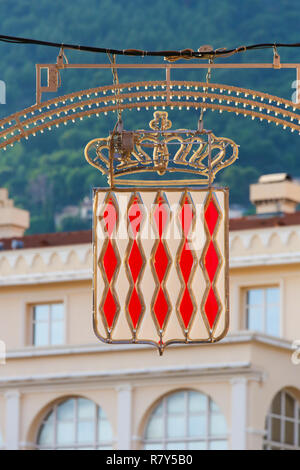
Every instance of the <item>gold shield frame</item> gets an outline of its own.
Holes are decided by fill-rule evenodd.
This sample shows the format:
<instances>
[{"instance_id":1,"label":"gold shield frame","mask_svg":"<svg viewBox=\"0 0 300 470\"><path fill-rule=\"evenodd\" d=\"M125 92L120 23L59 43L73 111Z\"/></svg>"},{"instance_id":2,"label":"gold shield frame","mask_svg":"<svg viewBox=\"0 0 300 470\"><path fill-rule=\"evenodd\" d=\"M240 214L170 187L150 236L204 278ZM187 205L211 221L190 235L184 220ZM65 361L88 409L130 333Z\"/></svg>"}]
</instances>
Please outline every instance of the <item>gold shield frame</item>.
<instances>
[{"instance_id":1,"label":"gold shield frame","mask_svg":"<svg viewBox=\"0 0 300 470\"><path fill-rule=\"evenodd\" d=\"M93 322L95 334L101 341L111 344L148 344L157 347L160 354L171 344L196 344L211 343L221 340L227 333L229 326L229 280L228 219L228 188L202 188L193 186L188 188L182 187L162 189L161 187L151 188L98 188L94 190L94 220L93 235L94 257L93 292ZM121 195L127 195L129 200L138 195L141 201L148 200L148 205L150 198L154 203L159 194L163 194L166 200L178 200L178 208L184 196L188 195L192 200L196 195L203 203L202 221L203 227L203 246L196 260L197 279L192 279L191 283L198 283L191 287L192 293L197 300L189 327L185 329L178 313L178 305L183 287L182 276L179 271L179 262L178 258L182 245L182 238L173 243L171 253L167 238L168 250L168 255L171 259L171 267L168 268L164 285L168 291L168 299L170 309L166 323L161 329L157 328L153 311L153 297L157 291L157 282L153 268L153 252L157 239L146 240L144 247L142 243L143 260L142 277L146 266L147 278L144 283L139 280L138 289L143 307L143 314L139 321L138 327L134 329L128 315L128 297L132 285L128 276L128 247L131 243L129 239L119 242L117 232L114 241L117 247L118 265L112 281L112 292L123 292L123 300L116 297L115 301L119 311L111 329L107 329L103 310L104 298L107 288L107 284L104 289L101 280L105 279L103 264L99 261L103 248L107 243L99 215L99 204L111 197L117 201ZM214 280L210 281L205 268L205 260L210 240L214 240L219 261ZM218 311L214 323L210 326L205 310L205 304L209 290L213 287L218 305ZM218 219L214 229L213 234L209 233L204 216L206 208L212 199L218 212ZM177 286L181 289L176 303L174 299L174 293L170 293L168 282L174 282L177 275ZM103 244L99 239L98 233L99 228L104 236ZM153 228L151 212L149 211L148 221ZM147 293L151 288L149 272L152 276L152 293ZM203 334L196 337L194 332L202 330ZM127 214L120 213L120 217L127 218ZM124 280L118 284L118 275ZM178 214L172 213L172 218L177 218ZM125 272L127 280L125 284Z\"/></svg>"}]
</instances>

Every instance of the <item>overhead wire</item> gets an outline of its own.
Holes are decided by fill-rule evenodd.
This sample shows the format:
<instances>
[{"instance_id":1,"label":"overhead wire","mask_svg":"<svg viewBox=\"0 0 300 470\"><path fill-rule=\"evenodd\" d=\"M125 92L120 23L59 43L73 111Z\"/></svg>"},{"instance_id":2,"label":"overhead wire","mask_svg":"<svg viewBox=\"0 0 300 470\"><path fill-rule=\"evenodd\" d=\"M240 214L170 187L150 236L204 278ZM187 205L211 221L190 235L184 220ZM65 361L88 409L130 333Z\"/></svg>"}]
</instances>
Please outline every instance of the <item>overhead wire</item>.
<instances>
[{"instance_id":1,"label":"overhead wire","mask_svg":"<svg viewBox=\"0 0 300 470\"><path fill-rule=\"evenodd\" d=\"M135 49L123 49L123 50L74 44L70 44L46 41L29 38L18 37L14 36L0 35L0 42L19 44L30 44L81 51L116 55L143 57L164 57L167 61L172 61L180 59L207 59L230 56L234 54L240 53L253 50L281 48L295 48L300 47L300 43L266 43L254 44L246 46L244 45L229 49L225 48L221 48L208 50L200 47L198 50L189 49L179 50L169 50L151 51Z\"/></svg>"}]
</instances>

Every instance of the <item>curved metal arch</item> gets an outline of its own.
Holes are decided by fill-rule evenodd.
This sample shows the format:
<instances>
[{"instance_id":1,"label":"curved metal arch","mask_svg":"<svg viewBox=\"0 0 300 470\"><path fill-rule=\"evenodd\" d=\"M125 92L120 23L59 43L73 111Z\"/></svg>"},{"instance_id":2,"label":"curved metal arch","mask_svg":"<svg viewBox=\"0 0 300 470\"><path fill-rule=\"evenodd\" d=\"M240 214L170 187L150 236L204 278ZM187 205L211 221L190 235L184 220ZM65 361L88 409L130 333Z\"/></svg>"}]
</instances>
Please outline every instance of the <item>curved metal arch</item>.
<instances>
[{"instance_id":1,"label":"curved metal arch","mask_svg":"<svg viewBox=\"0 0 300 470\"><path fill-rule=\"evenodd\" d=\"M0 148L4 149L23 139L52 128L94 115L98 116L119 110L132 109L153 108L202 109L210 109L220 111L233 112L239 115L249 116L253 119L265 120L269 123L273 122L276 124L300 133L300 108L291 101L268 94L252 90L228 85L190 81L143 81L97 87L72 93L49 100L41 104L37 104L8 116L0 121ZM120 90L119 100L115 93Z\"/></svg>"}]
</instances>

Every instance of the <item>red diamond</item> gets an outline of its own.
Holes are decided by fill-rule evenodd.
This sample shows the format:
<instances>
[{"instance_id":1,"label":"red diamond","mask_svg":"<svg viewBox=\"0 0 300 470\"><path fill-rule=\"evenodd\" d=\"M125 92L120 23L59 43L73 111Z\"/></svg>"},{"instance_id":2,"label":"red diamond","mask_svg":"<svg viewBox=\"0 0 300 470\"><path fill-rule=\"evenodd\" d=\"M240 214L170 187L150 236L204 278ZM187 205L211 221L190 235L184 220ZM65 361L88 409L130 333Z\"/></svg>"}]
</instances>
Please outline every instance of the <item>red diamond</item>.
<instances>
[{"instance_id":1,"label":"red diamond","mask_svg":"<svg viewBox=\"0 0 300 470\"><path fill-rule=\"evenodd\" d=\"M205 265L208 276L211 282L213 281L216 272L218 267L219 261L217 253L214 246L213 242L211 241L208 248L207 252L205 256Z\"/></svg>"},{"instance_id":2,"label":"red diamond","mask_svg":"<svg viewBox=\"0 0 300 470\"><path fill-rule=\"evenodd\" d=\"M131 228L133 235L134 239L136 237L138 232L140 231L143 215L142 211L138 202L138 198L136 197L133 202L128 211L128 216L130 223Z\"/></svg>"},{"instance_id":3,"label":"red diamond","mask_svg":"<svg viewBox=\"0 0 300 470\"><path fill-rule=\"evenodd\" d=\"M109 238L107 247L105 253L103 257L103 265L107 278L108 282L110 283L112 279L116 269L117 265L117 258L115 254L115 252L110 239Z\"/></svg>"},{"instance_id":4,"label":"red diamond","mask_svg":"<svg viewBox=\"0 0 300 470\"><path fill-rule=\"evenodd\" d=\"M115 301L111 291L109 287L109 289L107 293L106 298L103 305L103 311L109 328L111 328L113 323L114 319L117 309Z\"/></svg>"},{"instance_id":5,"label":"red diamond","mask_svg":"<svg viewBox=\"0 0 300 470\"><path fill-rule=\"evenodd\" d=\"M134 328L138 327L137 326L138 321L142 311L142 305L141 303L135 286L134 286L129 303L128 308L129 314L131 318L133 325Z\"/></svg>"},{"instance_id":6,"label":"red diamond","mask_svg":"<svg viewBox=\"0 0 300 470\"><path fill-rule=\"evenodd\" d=\"M160 327L161 328L163 328L163 325L169 309L168 303L167 302L163 291L161 287L156 298L154 305L154 312Z\"/></svg>"},{"instance_id":7,"label":"red diamond","mask_svg":"<svg viewBox=\"0 0 300 470\"><path fill-rule=\"evenodd\" d=\"M154 258L154 266L159 282L162 283L163 279L164 279L169 262L168 256L167 256L165 248L161 240L160 239Z\"/></svg>"},{"instance_id":8,"label":"red diamond","mask_svg":"<svg viewBox=\"0 0 300 470\"><path fill-rule=\"evenodd\" d=\"M128 264L130 268L131 273L133 280L135 284L137 280L142 268L143 264L143 259L140 252L137 242L134 239L133 243L128 260Z\"/></svg>"},{"instance_id":9,"label":"red diamond","mask_svg":"<svg viewBox=\"0 0 300 470\"><path fill-rule=\"evenodd\" d=\"M190 294L188 289L186 286L180 305L180 311L181 315L185 328L187 328L194 310L194 306L192 302Z\"/></svg>"},{"instance_id":10,"label":"red diamond","mask_svg":"<svg viewBox=\"0 0 300 470\"><path fill-rule=\"evenodd\" d=\"M212 235L215 229L219 216L219 215L218 211L216 207L213 199L211 199L205 212L205 218L210 234Z\"/></svg>"},{"instance_id":11,"label":"red diamond","mask_svg":"<svg viewBox=\"0 0 300 470\"><path fill-rule=\"evenodd\" d=\"M103 213L103 217L106 230L109 236L110 238L115 227L117 220L117 213L116 209L114 205L113 199L109 199L109 200Z\"/></svg>"},{"instance_id":12,"label":"red diamond","mask_svg":"<svg viewBox=\"0 0 300 470\"><path fill-rule=\"evenodd\" d=\"M190 276L194 261L194 259L191 250L190 250L188 242L185 242L180 258L179 262L180 268L185 282L187 285Z\"/></svg>"},{"instance_id":13,"label":"red diamond","mask_svg":"<svg viewBox=\"0 0 300 470\"><path fill-rule=\"evenodd\" d=\"M212 328L219 310L218 302L217 301L213 290L211 286L205 305L205 311L210 327L211 328Z\"/></svg>"}]
</instances>

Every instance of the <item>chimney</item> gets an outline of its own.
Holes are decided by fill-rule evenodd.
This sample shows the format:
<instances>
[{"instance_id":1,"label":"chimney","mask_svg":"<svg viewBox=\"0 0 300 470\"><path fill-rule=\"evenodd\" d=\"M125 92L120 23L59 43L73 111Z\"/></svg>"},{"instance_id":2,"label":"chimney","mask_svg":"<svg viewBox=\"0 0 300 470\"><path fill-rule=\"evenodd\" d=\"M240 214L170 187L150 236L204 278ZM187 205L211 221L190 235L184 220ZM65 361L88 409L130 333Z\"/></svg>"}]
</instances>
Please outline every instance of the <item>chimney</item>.
<instances>
[{"instance_id":1,"label":"chimney","mask_svg":"<svg viewBox=\"0 0 300 470\"><path fill-rule=\"evenodd\" d=\"M0 238L22 237L25 231L29 227L30 221L30 215L28 211L24 210L14 207L13 200L8 198L8 191L4 188L0 188Z\"/></svg>"},{"instance_id":2,"label":"chimney","mask_svg":"<svg viewBox=\"0 0 300 470\"><path fill-rule=\"evenodd\" d=\"M250 200L256 207L256 214L262 214L287 213L292 213L296 211L296 207L300 202L300 184L292 180L292 178L286 173L277 173L275 174L263 175L259 178L258 183L250 185Z\"/></svg>"}]
</instances>

